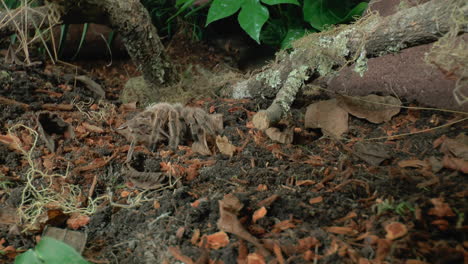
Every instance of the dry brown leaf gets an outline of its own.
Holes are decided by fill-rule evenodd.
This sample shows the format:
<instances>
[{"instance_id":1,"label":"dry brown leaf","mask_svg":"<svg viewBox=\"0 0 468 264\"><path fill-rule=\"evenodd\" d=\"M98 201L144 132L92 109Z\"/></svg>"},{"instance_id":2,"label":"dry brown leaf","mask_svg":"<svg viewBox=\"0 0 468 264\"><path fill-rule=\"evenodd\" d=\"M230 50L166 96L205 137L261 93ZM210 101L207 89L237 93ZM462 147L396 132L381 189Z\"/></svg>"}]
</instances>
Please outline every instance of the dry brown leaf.
<instances>
[{"instance_id":1,"label":"dry brown leaf","mask_svg":"<svg viewBox=\"0 0 468 264\"><path fill-rule=\"evenodd\" d=\"M168 250L174 258L186 264L195 264L195 262L189 257L182 254L179 248L180 247L169 247Z\"/></svg>"},{"instance_id":2,"label":"dry brown leaf","mask_svg":"<svg viewBox=\"0 0 468 264\"><path fill-rule=\"evenodd\" d=\"M70 228L75 230L79 228L88 224L90 220L90 217L85 215L77 214L72 214L70 218L67 221L67 226Z\"/></svg>"},{"instance_id":3,"label":"dry brown leaf","mask_svg":"<svg viewBox=\"0 0 468 264\"><path fill-rule=\"evenodd\" d=\"M456 157L462 159L466 161L468 161L468 136L463 133L458 135L455 139L447 138L443 138L443 141L441 145L440 150L445 154L451 154Z\"/></svg>"},{"instance_id":4,"label":"dry brown leaf","mask_svg":"<svg viewBox=\"0 0 468 264\"><path fill-rule=\"evenodd\" d=\"M410 160L403 160L398 162L398 166L402 168L410 167L411 168L429 168L430 164L426 161L425 161L414 159Z\"/></svg>"},{"instance_id":5,"label":"dry brown leaf","mask_svg":"<svg viewBox=\"0 0 468 264\"><path fill-rule=\"evenodd\" d=\"M429 209L428 214L430 215L434 215L441 218L444 217L451 217L456 216L450 207L449 204L444 202L443 198L434 198L430 200L433 203L434 207L434 208Z\"/></svg>"},{"instance_id":6,"label":"dry brown leaf","mask_svg":"<svg viewBox=\"0 0 468 264\"><path fill-rule=\"evenodd\" d=\"M280 245L279 245L278 242L274 243L273 250L275 254L277 260L279 264L284 264L285 262L285 260L282 254Z\"/></svg>"},{"instance_id":7,"label":"dry brown leaf","mask_svg":"<svg viewBox=\"0 0 468 264\"><path fill-rule=\"evenodd\" d=\"M401 103L396 97L388 96L369 95L361 97L355 96L356 97L345 96L337 96L337 105L339 106L352 115L361 118L363 118L373 123L377 124L389 121L394 116L400 112Z\"/></svg>"},{"instance_id":8,"label":"dry brown leaf","mask_svg":"<svg viewBox=\"0 0 468 264\"><path fill-rule=\"evenodd\" d=\"M309 201L310 205L311 204L321 203L323 201L323 197L322 196L318 196L318 197L311 198Z\"/></svg>"},{"instance_id":9,"label":"dry brown leaf","mask_svg":"<svg viewBox=\"0 0 468 264\"><path fill-rule=\"evenodd\" d=\"M183 237L185 230L185 228L183 227L179 227L177 231L176 232L176 236L179 240L180 239Z\"/></svg>"},{"instance_id":10,"label":"dry brown leaf","mask_svg":"<svg viewBox=\"0 0 468 264\"><path fill-rule=\"evenodd\" d=\"M326 227L325 230L331 233L337 234L348 235L357 235L358 231L350 227L330 226L332 227Z\"/></svg>"},{"instance_id":11,"label":"dry brown leaf","mask_svg":"<svg viewBox=\"0 0 468 264\"><path fill-rule=\"evenodd\" d=\"M324 134L329 135L340 138L342 134L348 131L348 113L337 105L336 99L331 100L318 102L310 105L307 108L305 116L305 128L321 128Z\"/></svg>"},{"instance_id":12,"label":"dry brown leaf","mask_svg":"<svg viewBox=\"0 0 468 264\"><path fill-rule=\"evenodd\" d=\"M390 252L392 243L393 242L387 239L378 239L377 244L377 248L376 257L373 259L378 262L376 263L381 263L387 256Z\"/></svg>"},{"instance_id":13,"label":"dry brown leaf","mask_svg":"<svg viewBox=\"0 0 468 264\"><path fill-rule=\"evenodd\" d=\"M450 157L449 155L445 155L442 161L443 167L454 170L459 171L463 173L468 174L468 160L459 159L459 158Z\"/></svg>"},{"instance_id":14,"label":"dry brown leaf","mask_svg":"<svg viewBox=\"0 0 468 264\"><path fill-rule=\"evenodd\" d=\"M228 156L232 157L237 148L229 142L229 139L225 136L219 136L219 134L216 138L216 144L221 153Z\"/></svg>"},{"instance_id":15,"label":"dry brown leaf","mask_svg":"<svg viewBox=\"0 0 468 264\"><path fill-rule=\"evenodd\" d=\"M206 247L213 249L217 249L222 248L228 245L229 243L229 238L227 234L225 232L221 231L207 236L206 237L206 243L207 241ZM199 242L199 247L203 246L202 245L202 241L205 240L202 238L200 244Z\"/></svg>"},{"instance_id":16,"label":"dry brown leaf","mask_svg":"<svg viewBox=\"0 0 468 264\"><path fill-rule=\"evenodd\" d=\"M256 253L252 253L247 256L247 264L265 264L265 258L260 254Z\"/></svg>"},{"instance_id":17,"label":"dry brown leaf","mask_svg":"<svg viewBox=\"0 0 468 264\"><path fill-rule=\"evenodd\" d=\"M310 180L297 180L296 182L296 186L308 186L316 184L316 181Z\"/></svg>"},{"instance_id":18,"label":"dry brown leaf","mask_svg":"<svg viewBox=\"0 0 468 264\"><path fill-rule=\"evenodd\" d=\"M21 151L21 147L17 144L20 142L21 142L19 138L17 136L9 134L5 135L0 135L0 143L6 144L8 148L18 151Z\"/></svg>"},{"instance_id":19,"label":"dry brown leaf","mask_svg":"<svg viewBox=\"0 0 468 264\"><path fill-rule=\"evenodd\" d=\"M95 125L90 124L86 122L83 122L81 125L87 130L90 132L99 133L104 133L104 129L102 129L102 128Z\"/></svg>"},{"instance_id":20,"label":"dry brown leaf","mask_svg":"<svg viewBox=\"0 0 468 264\"><path fill-rule=\"evenodd\" d=\"M446 231L449 227L450 226L448 221L444 219L439 219L432 221L431 224L436 226L442 231Z\"/></svg>"},{"instance_id":21,"label":"dry brown leaf","mask_svg":"<svg viewBox=\"0 0 468 264\"><path fill-rule=\"evenodd\" d=\"M278 196L280 195L274 194L269 197L257 203L257 206L261 207L263 206L267 207L269 206L280 197Z\"/></svg>"},{"instance_id":22,"label":"dry brown leaf","mask_svg":"<svg viewBox=\"0 0 468 264\"><path fill-rule=\"evenodd\" d=\"M289 219L280 222L274 225L273 228L272 232L274 233L278 233L285 230L296 227L293 220L289 220Z\"/></svg>"},{"instance_id":23,"label":"dry brown leaf","mask_svg":"<svg viewBox=\"0 0 468 264\"><path fill-rule=\"evenodd\" d=\"M392 222L385 226L385 229L387 233L386 236L386 238L390 240L394 240L402 237L406 235L408 231L406 226L404 224L397 222Z\"/></svg>"},{"instance_id":24,"label":"dry brown leaf","mask_svg":"<svg viewBox=\"0 0 468 264\"><path fill-rule=\"evenodd\" d=\"M196 245L200 237L200 229L195 229L192 235L191 239L191 243L194 245Z\"/></svg>"},{"instance_id":25,"label":"dry brown leaf","mask_svg":"<svg viewBox=\"0 0 468 264\"><path fill-rule=\"evenodd\" d=\"M232 194L229 194L224 196L223 200L220 200L219 203L220 217L217 223L218 228L226 232L232 233L240 238L250 242L255 245L260 252L264 256L269 256L270 254L263 246L258 239L253 236L243 227L241 223L237 217L237 214L243 206L241 202Z\"/></svg>"},{"instance_id":26,"label":"dry brown leaf","mask_svg":"<svg viewBox=\"0 0 468 264\"><path fill-rule=\"evenodd\" d=\"M257 223L255 222L257 221L265 216L267 212L266 208L264 206L254 212L252 218L253 223Z\"/></svg>"},{"instance_id":27,"label":"dry brown leaf","mask_svg":"<svg viewBox=\"0 0 468 264\"><path fill-rule=\"evenodd\" d=\"M265 134L272 140L283 144L291 144L293 140L294 133L292 128L288 128L283 131L282 132L279 128L273 127L271 127L265 130Z\"/></svg>"},{"instance_id":28,"label":"dry brown leaf","mask_svg":"<svg viewBox=\"0 0 468 264\"><path fill-rule=\"evenodd\" d=\"M196 141L195 143L194 141L191 147L192 151L203 155L210 155L212 154L208 146L204 143Z\"/></svg>"}]
</instances>

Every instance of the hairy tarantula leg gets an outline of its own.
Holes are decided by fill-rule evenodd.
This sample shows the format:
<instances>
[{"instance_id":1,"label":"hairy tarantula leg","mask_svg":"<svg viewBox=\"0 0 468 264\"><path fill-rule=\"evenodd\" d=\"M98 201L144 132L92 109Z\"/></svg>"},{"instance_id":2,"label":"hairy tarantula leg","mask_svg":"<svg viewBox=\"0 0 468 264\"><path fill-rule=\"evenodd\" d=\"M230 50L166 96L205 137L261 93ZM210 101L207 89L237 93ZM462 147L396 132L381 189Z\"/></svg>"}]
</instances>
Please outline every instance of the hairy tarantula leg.
<instances>
[{"instance_id":1,"label":"hairy tarantula leg","mask_svg":"<svg viewBox=\"0 0 468 264\"><path fill-rule=\"evenodd\" d=\"M172 112L174 113L169 113L169 119L168 126L170 137L168 138L169 140L169 147L174 150L176 149L179 144L180 136L180 125L178 116L177 112Z\"/></svg>"},{"instance_id":2,"label":"hairy tarantula leg","mask_svg":"<svg viewBox=\"0 0 468 264\"><path fill-rule=\"evenodd\" d=\"M131 158L132 158L135 147L135 141L134 138L131 142L130 147L128 151L125 163L126 163L130 162Z\"/></svg>"}]
</instances>

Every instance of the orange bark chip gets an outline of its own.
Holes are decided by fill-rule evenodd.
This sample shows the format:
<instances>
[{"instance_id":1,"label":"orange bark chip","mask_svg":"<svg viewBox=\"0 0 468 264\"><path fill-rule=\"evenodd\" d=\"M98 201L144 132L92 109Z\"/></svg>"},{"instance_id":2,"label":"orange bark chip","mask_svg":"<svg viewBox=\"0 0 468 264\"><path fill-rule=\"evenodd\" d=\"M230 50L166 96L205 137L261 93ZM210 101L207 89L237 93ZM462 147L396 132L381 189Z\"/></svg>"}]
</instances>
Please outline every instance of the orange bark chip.
<instances>
[{"instance_id":1,"label":"orange bark chip","mask_svg":"<svg viewBox=\"0 0 468 264\"><path fill-rule=\"evenodd\" d=\"M265 264L265 258L261 255L257 253L252 253L247 256L247 264Z\"/></svg>"},{"instance_id":2,"label":"orange bark chip","mask_svg":"<svg viewBox=\"0 0 468 264\"><path fill-rule=\"evenodd\" d=\"M266 215L267 211L265 207L264 206L259 209L255 211L252 217L253 224L254 223L258 222L256 221L262 218Z\"/></svg>"},{"instance_id":3,"label":"orange bark chip","mask_svg":"<svg viewBox=\"0 0 468 264\"><path fill-rule=\"evenodd\" d=\"M225 232L222 231L206 236L207 247L213 249L218 249L227 246L229 243L229 238L227 234ZM199 244L200 248L202 246L203 238L200 240L202 240Z\"/></svg>"},{"instance_id":4,"label":"orange bark chip","mask_svg":"<svg viewBox=\"0 0 468 264\"><path fill-rule=\"evenodd\" d=\"M327 227L324 229L331 233L337 234L348 235L356 235L357 233L357 231L352 228L348 227L332 226L331 227Z\"/></svg>"},{"instance_id":5,"label":"orange bark chip","mask_svg":"<svg viewBox=\"0 0 468 264\"><path fill-rule=\"evenodd\" d=\"M323 197L322 196L318 196L318 197L311 198L309 201L310 204L314 204L321 203L323 201Z\"/></svg>"},{"instance_id":6,"label":"orange bark chip","mask_svg":"<svg viewBox=\"0 0 468 264\"><path fill-rule=\"evenodd\" d=\"M408 231L406 226L404 224L397 222L393 222L385 226L385 229L387 233L386 236L386 238L390 240L394 240L402 237L406 235Z\"/></svg>"},{"instance_id":7,"label":"orange bark chip","mask_svg":"<svg viewBox=\"0 0 468 264\"><path fill-rule=\"evenodd\" d=\"M428 212L429 215L433 215L439 217L451 217L455 216L454 212L453 212L448 203L444 203L444 202L443 198L434 198L430 200L433 203L434 207L435 208L431 208Z\"/></svg>"}]
</instances>

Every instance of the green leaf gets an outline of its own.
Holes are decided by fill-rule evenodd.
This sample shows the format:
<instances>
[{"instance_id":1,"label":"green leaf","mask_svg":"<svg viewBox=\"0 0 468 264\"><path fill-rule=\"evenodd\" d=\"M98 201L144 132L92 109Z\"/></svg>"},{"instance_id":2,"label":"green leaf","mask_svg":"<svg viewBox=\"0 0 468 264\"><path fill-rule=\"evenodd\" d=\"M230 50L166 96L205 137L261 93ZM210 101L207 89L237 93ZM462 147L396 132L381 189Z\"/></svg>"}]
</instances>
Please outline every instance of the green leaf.
<instances>
[{"instance_id":1,"label":"green leaf","mask_svg":"<svg viewBox=\"0 0 468 264\"><path fill-rule=\"evenodd\" d=\"M20 255L15 258L15 264L44 264L44 263L39 257L36 253L36 252L31 249L29 249L29 250Z\"/></svg>"},{"instance_id":2,"label":"green leaf","mask_svg":"<svg viewBox=\"0 0 468 264\"><path fill-rule=\"evenodd\" d=\"M292 4L300 6L299 5L301 4L296 0L262 0L262 2L268 5L286 4Z\"/></svg>"},{"instance_id":3,"label":"green leaf","mask_svg":"<svg viewBox=\"0 0 468 264\"><path fill-rule=\"evenodd\" d=\"M281 49L286 49L291 47L291 43L296 40L304 36L307 32L307 30L303 28L291 28L293 29L289 29L286 35L282 41L281 44Z\"/></svg>"},{"instance_id":4,"label":"green leaf","mask_svg":"<svg viewBox=\"0 0 468 264\"><path fill-rule=\"evenodd\" d=\"M344 23L352 20L354 16L361 15L366 9L368 4L364 2L359 3L359 4L352 8L342 4L344 3L340 0L304 0L303 11L304 20L310 23L312 27L313 27L319 30L324 30L327 25L332 25L340 23Z\"/></svg>"},{"instance_id":5,"label":"green leaf","mask_svg":"<svg viewBox=\"0 0 468 264\"><path fill-rule=\"evenodd\" d=\"M206 26L212 22L232 15L238 11L244 2L244 0L214 0L211 5L209 9L207 17Z\"/></svg>"},{"instance_id":6,"label":"green leaf","mask_svg":"<svg viewBox=\"0 0 468 264\"><path fill-rule=\"evenodd\" d=\"M15 260L15 264L89 264L77 251L70 246L62 242L52 238L48 237L43 237L39 243L36 246L34 250L29 250L19 256Z\"/></svg>"},{"instance_id":7,"label":"green leaf","mask_svg":"<svg viewBox=\"0 0 468 264\"><path fill-rule=\"evenodd\" d=\"M260 43L259 39L261 30L263 26L268 19L269 15L268 9L264 6L260 4L259 0L245 0L243 4L240 12L238 17L238 21L242 29L253 39L258 43Z\"/></svg>"}]
</instances>

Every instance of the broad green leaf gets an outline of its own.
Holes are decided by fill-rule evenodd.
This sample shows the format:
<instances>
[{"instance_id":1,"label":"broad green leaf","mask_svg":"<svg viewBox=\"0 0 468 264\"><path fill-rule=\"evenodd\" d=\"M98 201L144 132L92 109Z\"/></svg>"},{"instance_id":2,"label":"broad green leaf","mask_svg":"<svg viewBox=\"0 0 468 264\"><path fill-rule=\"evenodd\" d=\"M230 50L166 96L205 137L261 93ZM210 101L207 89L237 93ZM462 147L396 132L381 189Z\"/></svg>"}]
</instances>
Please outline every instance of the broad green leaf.
<instances>
[{"instance_id":1,"label":"broad green leaf","mask_svg":"<svg viewBox=\"0 0 468 264\"><path fill-rule=\"evenodd\" d=\"M242 29L253 39L258 43L260 43L259 39L261 30L263 26L268 19L269 15L268 9L264 6L260 4L259 0L245 0L243 4L240 12L238 17L238 21Z\"/></svg>"},{"instance_id":2,"label":"broad green leaf","mask_svg":"<svg viewBox=\"0 0 468 264\"><path fill-rule=\"evenodd\" d=\"M31 249L28 250L15 258L15 264L44 264L44 262L40 260L36 253Z\"/></svg>"},{"instance_id":3,"label":"broad green leaf","mask_svg":"<svg viewBox=\"0 0 468 264\"><path fill-rule=\"evenodd\" d=\"M245 0L214 0L211 5L209 9L207 17L206 26L212 22L232 15L238 11L243 4Z\"/></svg>"},{"instance_id":4,"label":"broad green leaf","mask_svg":"<svg viewBox=\"0 0 468 264\"><path fill-rule=\"evenodd\" d=\"M69 263L78 264L90 264L85 260L84 260L78 252L70 246L62 242L52 238L48 237L43 237L39 243L36 246L35 250L40 257L48 264L65 264Z\"/></svg>"},{"instance_id":5,"label":"broad green leaf","mask_svg":"<svg viewBox=\"0 0 468 264\"><path fill-rule=\"evenodd\" d=\"M304 0L303 10L304 20L310 23L312 27L313 27L319 30L324 30L326 25L332 25L347 22L352 20L353 16L361 15L367 7L367 3L362 2L352 8L345 6L341 0Z\"/></svg>"},{"instance_id":6,"label":"broad green leaf","mask_svg":"<svg viewBox=\"0 0 468 264\"><path fill-rule=\"evenodd\" d=\"M296 40L304 36L307 32L307 30L303 28L291 28L293 29L289 29L286 35L282 41L281 44L281 49L286 49L291 47L291 43Z\"/></svg>"},{"instance_id":7,"label":"broad green leaf","mask_svg":"<svg viewBox=\"0 0 468 264\"><path fill-rule=\"evenodd\" d=\"M262 2L268 5L286 4L294 4L299 6L301 4L296 0L262 0Z\"/></svg>"}]
</instances>

